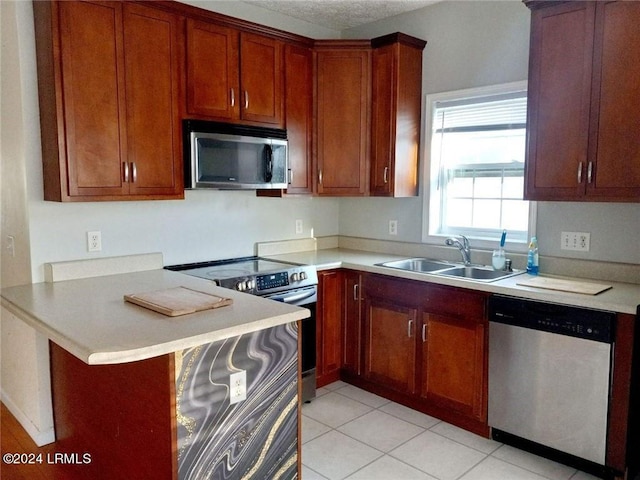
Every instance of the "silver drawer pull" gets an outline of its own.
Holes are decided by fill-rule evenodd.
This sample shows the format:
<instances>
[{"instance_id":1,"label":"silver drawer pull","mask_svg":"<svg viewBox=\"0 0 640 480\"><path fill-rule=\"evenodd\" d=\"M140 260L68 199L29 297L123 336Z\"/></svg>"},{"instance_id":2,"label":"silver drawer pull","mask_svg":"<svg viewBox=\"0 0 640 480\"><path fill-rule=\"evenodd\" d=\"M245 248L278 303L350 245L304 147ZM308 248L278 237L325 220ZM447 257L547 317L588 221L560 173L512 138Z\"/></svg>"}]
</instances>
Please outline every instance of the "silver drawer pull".
<instances>
[{"instance_id":1,"label":"silver drawer pull","mask_svg":"<svg viewBox=\"0 0 640 480\"><path fill-rule=\"evenodd\" d=\"M577 180L578 184L581 184L582 182L582 170L583 162L579 162L577 174Z\"/></svg>"},{"instance_id":2,"label":"silver drawer pull","mask_svg":"<svg viewBox=\"0 0 640 480\"><path fill-rule=\"evenodd\" d=\"M592 179L593 163L591 160L589 163L588 161L587 174L587 183L591 184L592 183Z\"/></svg>"},{"instance_id":3,"label":"silver drawer pull","mask_svg":"<svg viewBox=\"0 0 640 480\"><path fill-rule=\"evenodd\" d=\"M137 169L136 164L135 162L131 162L132 181L132 183L135 183L137 180Z\"/></svg>"},{"instance_id":4,"label":"silver drawer pull","mask_svg":"<svg viewBox=\"0 0 640 480\"><path fill-rule=\"evenodd\" d=\"M249 98L248 91L245 90L244 92L245 104L245 110L248 110L249 108Z\"/></svg>"},{"instance_id":5,"label":"silver drawer pull","mask_svg":"<svg viewBox=\"0 0 640 480\"><path fill-rule=\"evenodd\" d=\"M354 301L358 301L359 299L358 290L359 286L358 284L354 284L353 289L353 299Z\"/></svg>"},{"instance_id":6,"label":"silver drawer pull","mask_svg":"<svg viewBox=\"0 0 640 480\"><path fill-rule=\"evenodd\" d=\"M129 182L129 166L128 162L123 162L123 180L126 184L127 183Z\"/></svg>"},{"instance_id":7,"label":"silver drawer pull","mask_svg":"<svg viewBox=\"0 0 640 480\"><path fill-rule=\"evenodd\" d=\"M410 338L412 337L412 331L413 319L410 319L408 322L407 336Z\"/></svg>"},{"instance_id":8,"label":"silver drawer pull","mask_svg":"<svg viewBox=\"0 0 640 480\"><path fill-rule=\"evenodd\" d=\"M422 326L422 342L425 343L427 339L427 325L425 322Z\"/></svg>"},{"instance_id":9,"label":"silver drawer pull","mask_svg":"<svg viewBox=\"0 0 640 480\"><path fill-rule=\"evenodd\" d=\"M383 176L383 180L384 184L387 184L388 182L388 176L389 168L387 165L384 169Z\"/></svg>"},{"instance_id":10,"label":"silver drawer pull","mask_svg":"<svg viewBox=\"0 0 640 480\"><path fill-rule=\"evenodd\" d=\"M235 92L234 88L231 88L230 91L230 106L233 107L235 106Z\"/></svg>"}]
</instances>

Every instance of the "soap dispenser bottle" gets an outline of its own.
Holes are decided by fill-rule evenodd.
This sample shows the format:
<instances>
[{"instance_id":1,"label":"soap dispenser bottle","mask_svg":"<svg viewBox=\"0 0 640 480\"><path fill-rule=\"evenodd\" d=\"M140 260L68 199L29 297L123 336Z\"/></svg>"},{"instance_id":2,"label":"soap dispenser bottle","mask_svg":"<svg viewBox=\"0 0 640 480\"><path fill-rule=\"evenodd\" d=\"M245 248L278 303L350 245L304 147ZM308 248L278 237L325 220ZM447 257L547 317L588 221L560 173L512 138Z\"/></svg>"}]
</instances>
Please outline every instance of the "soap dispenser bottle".
<instances>
[{"instance_id":1,"label":"soap dispenser bottle","mask_svg":"<svg viewBox=\"0 0 640 480\"><path fill-rule=\"evenodd\" d=\"M534 275L538 275L539 271L539 260L537 239L534 235L531 239L528 250L527 261L527 266L526 270L528 274Z\"/></svg>"}]
</instances>

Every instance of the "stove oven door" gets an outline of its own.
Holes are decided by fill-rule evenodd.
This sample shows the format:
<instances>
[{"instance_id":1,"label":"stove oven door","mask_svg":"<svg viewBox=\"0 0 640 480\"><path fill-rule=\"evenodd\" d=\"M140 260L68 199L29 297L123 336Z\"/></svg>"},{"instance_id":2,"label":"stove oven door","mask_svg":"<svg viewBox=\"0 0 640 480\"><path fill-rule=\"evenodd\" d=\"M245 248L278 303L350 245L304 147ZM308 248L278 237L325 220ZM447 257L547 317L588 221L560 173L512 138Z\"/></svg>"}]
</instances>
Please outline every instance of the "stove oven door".
<instances>
[{"instance_id":1,"label":"stove oven door","mask_svg":"<svg viewBox=\"0 0 640 480\"><path fill-rule=\"evenodd\" d=\"M310 317L301 321L301 353L300 357L301 361L302 379L302 402L310 402L316 395L316 312L317 290L316 286L313 286L270 295L265 297L270 299L287 303L309 309L311 313Z\"/></svg>"}]
</instances>

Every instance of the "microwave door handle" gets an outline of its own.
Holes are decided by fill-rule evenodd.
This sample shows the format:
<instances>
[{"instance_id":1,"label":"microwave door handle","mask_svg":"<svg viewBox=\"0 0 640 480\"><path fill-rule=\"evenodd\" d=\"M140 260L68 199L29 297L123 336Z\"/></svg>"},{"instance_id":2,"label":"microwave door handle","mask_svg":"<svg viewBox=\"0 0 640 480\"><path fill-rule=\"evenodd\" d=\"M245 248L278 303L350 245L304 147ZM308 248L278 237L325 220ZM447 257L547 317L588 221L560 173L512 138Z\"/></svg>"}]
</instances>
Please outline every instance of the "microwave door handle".
<instances>
[{"instance_id":1,"label":"microwave door handle","mask_svg":"<svg viewBox=\"0 0 640 480\"><path fill-rule=\"evenodd\" d=\"M273 174L273 153L271 145L267 144L265 147L266 158L265 173L265 179L266 183L271 182Z\"/></svg>"}]
</instances>

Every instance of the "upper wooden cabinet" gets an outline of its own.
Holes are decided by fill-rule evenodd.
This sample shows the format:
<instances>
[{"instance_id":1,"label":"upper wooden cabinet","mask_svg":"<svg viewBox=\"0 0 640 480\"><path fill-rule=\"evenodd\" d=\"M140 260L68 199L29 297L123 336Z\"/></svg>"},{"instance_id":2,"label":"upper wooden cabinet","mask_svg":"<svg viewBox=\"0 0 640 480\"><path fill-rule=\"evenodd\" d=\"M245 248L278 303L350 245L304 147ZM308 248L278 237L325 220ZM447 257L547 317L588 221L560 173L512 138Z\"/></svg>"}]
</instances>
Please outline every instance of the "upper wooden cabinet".
<instances>
[{"instance_id":1,"label":"upper wooden cabinet","mask_svg":"<svg viewBox=\"0 0 640 480\"><path fill-rule=\"evenodd\" d=\"M371 56L370 41L322 41L316 43L315 81L316 111L316 177L317 191L318 195L349 196L363 196L368 193L369 151L369 136L371 93Z\"/></svg>"},{"instance_id":2,"label":"upper wooden cabinet","mask_svg":"<svg viewBox=\"0 0 640 480\"><path fill-rule=\"evenodd\" d=\"M241 32L234 28L217 24L187 19L187 114L194 116L200 116L222 121L239 121L284 127L283 56L284 42L254 33Z\"/></svg>"},{"instance_id":3,"label":"upper wooden cabinet","mask_svg":"<svg viewBox=\"0 0 640 480\"><path fill-rule=\"evenodd\" d=\"M528 106L528 132L526 168L525 199L537 200L640 201L640 143L636 142L640 121L640 91L637 87L640 68L640 2L526 2L532 11Z\"/></svg>"},{"instance_id":4,"label":"upper wooden cabinet","mask_svg":"<svg viewBox=\"0 0 640 480\"><path fill-rule=\"evenodd\" d=\"M34 2L45 200L64 201L129 200L164 198L183 198L180 110L183 32L179 18L172 14L137 4L110 2Z\"/></svg>"},{"instance_id":5,"label":"upper wooden cabinet","mask_svg":"<svg viewBox=\"0 0 640 480\"><path fill-rule=\"evenodd\" d=\"M418 195L418 166L421 120L422 52L427 42L399 33L373 39L372 70L371 171L370 195L404 197Z\"/></svg>"},{"instance_id":6,"label":"upper wooden cabinet","mask_svg":"<svg viewBox=\"0 0 640 480\"><path fill-rule=\"evenodd\" d=\"M289 185L286 193L293 194L311 194L313 190L312 163L313 105L313 59L311 49L292 45L285 45L285 113L289 152Z\"/></svg>"}]
</instances>

